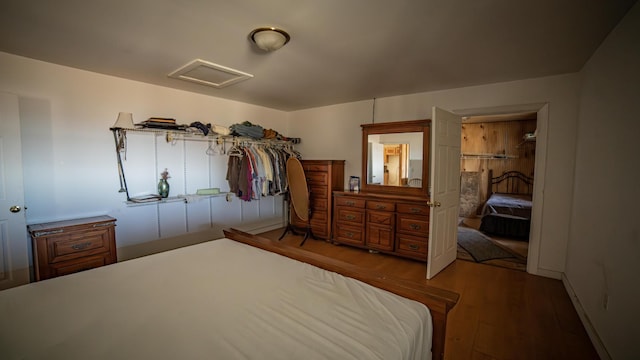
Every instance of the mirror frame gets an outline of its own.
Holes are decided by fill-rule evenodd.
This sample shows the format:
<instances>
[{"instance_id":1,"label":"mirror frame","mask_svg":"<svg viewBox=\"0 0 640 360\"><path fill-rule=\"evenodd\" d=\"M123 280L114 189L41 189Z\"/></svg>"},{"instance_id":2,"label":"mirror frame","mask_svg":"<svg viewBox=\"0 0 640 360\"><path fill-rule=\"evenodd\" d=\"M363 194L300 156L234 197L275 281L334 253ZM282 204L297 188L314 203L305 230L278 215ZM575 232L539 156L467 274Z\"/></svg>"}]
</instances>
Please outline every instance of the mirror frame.
<instances>
[{"instance_id":1,"label":"mirror frame","mask_svg":"<svg viewBox=\"0 0 640 360\"><path fill-rule=\"evenodd\" d=\"M361 187L362 191L376 193L422 197L428 197L429 193L430 147L430 135L431 119L419 120L366 124L361 124L362 130L362 171L361 176L362 182ZM374 134L401 133L406 132L423 132L423 150L422 187L392 186L367 183L368 151L368 136Z\"/></svg>"}]
</instances>

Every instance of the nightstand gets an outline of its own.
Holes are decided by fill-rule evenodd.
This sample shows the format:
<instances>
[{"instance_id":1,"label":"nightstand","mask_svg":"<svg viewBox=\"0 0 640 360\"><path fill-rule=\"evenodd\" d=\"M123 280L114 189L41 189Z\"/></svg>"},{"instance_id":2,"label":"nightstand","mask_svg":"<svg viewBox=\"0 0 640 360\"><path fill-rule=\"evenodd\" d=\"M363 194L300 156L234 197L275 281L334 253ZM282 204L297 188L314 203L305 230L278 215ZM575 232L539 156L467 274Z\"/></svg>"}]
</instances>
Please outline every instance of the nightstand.
<instances>
[{"instance_id":1,"label":"nightstand","mask_svg":"<svg viewBox=\"0 0 640 360\"><path fill-rule=\"evenodd\" d=\"M28 225L28 231L32 239L33 253L33 259L36 281L52 278L102 266L117 262L115 238L115 227L116 219L108 216L98 216L85 218Z\"/></svg>"}]
</instances>

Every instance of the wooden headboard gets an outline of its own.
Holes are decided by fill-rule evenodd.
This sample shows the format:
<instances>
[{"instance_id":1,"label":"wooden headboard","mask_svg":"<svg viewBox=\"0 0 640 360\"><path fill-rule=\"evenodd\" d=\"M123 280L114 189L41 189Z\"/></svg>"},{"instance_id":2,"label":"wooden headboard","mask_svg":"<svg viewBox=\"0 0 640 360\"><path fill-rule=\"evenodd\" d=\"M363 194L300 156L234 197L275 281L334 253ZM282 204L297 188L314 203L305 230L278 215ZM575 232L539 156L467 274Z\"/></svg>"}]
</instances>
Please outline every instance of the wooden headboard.
<instances>
[{"instance_id":1,"label":"wooden headboard","mask_svg":"<svg viewBox=\"0 0 640 360\"><path fill-rule=\"evenodd\" d=\"M493 176L493 170L489 168L488 172L489 182L488 180L487 197L494 193L520 194L527 195L531 195L533 192L533 178L526 175L518 171L507 171L496 177Z\"/></svg>"}]
</instances>

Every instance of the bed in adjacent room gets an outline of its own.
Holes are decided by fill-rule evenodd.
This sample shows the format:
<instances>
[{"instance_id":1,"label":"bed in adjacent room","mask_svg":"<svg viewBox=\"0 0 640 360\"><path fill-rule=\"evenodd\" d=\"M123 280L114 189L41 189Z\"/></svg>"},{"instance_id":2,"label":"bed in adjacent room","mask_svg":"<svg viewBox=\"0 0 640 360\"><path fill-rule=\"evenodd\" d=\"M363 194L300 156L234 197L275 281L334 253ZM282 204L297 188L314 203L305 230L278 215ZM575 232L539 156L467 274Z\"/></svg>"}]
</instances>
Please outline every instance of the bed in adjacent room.
<instances>
[{"instance_id":1,"label":"bed in adjacent room","mask_svg":"<svg viewBox=\"0 0 640 360\"><path fill-rule=\"evenodd\" d=\"M489 173L488 189L487 193L489 197L483 207L480 229L481 231L491 235L517 239L528 240L530 228L532 205L533 178L517 171L508 171L494 178L492 169Z\"/></svg>"},{"instance_id":2,"label":"bed in adjacent room","mask_svg":"<svg viewBox=\"0 0 640 360\"><path fill-rule=\"evenodd\" d=\"M0 292L0 359L40 358L55 359L202 359L418 359L443 358L447 313L457 303L458 294L394 278L276 242L230 229L224 238L26 285Z\"/></svg>"}]
</instances>

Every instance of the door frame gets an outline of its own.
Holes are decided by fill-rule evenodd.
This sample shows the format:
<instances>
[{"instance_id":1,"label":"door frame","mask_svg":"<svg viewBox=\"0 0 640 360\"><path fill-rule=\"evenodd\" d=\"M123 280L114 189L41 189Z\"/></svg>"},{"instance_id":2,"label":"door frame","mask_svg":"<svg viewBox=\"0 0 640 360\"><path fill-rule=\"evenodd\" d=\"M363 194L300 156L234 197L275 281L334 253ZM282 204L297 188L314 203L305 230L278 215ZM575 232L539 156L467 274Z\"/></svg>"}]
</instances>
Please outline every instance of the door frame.
<instances>
[{"instance_id":1,"label":"door frame","mask_svg":"<svg viewBox=\"0 0 640 360\"><path fill-rule=\"evenodd\" d=\"M557 274L539 268L542 225L542 220L544 185L544 181L539 179L545 179L547 152L548 131L549 117L549 103L533 103L516 105L454 110L451 112L463 116L473 116L492 115L505 113L532 112L537 112L537 132L535 152L533 195L532 212L526 271L531 274L549 277L556 278Z\"/></svg>"},{"instance_id":2,"label":"door frame","mask_svg":"<svg viewBox=\"0 0 640 360\"><path fill-rule=\"evenodd\" d=\"M19 99L18 95L6 92L0 92L0 144L0 185L4 189L0 189L0 257L0 290L9 288L28 283L30 279L30 267L29 244L26 223L22 159L22 150L20 131L20 118ZM19 207L16 213L14 206Z\"/></svg>"}]
</instances>

